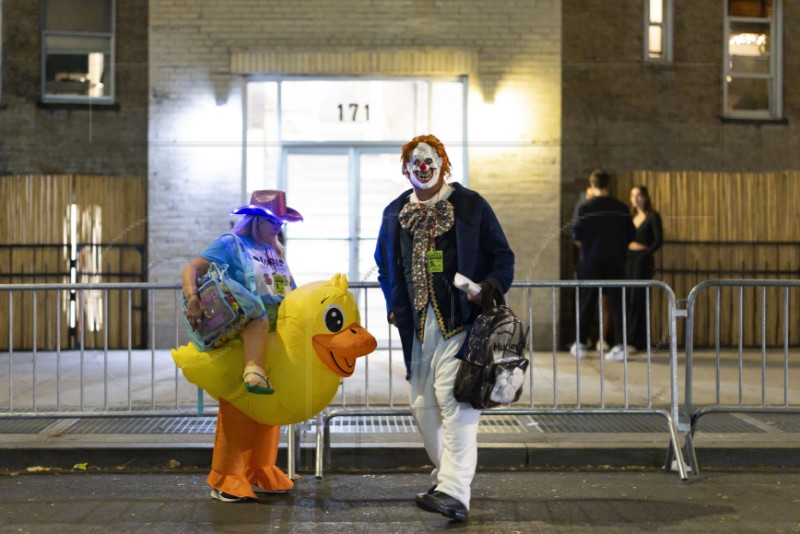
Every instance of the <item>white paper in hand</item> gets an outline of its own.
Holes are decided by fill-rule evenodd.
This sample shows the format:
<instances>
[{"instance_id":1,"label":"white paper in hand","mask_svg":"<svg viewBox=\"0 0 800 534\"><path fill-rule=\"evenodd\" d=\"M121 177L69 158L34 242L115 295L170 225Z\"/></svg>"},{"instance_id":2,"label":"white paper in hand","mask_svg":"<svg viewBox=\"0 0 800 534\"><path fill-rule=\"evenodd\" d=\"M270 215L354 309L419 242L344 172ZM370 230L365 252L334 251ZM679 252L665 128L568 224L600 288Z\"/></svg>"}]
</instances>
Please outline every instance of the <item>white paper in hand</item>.
<instances>
[{"instance_id":1,"label":"white paper in hand","mask_svg":"<svg viewBox=\"0 0 800 534\"><path fill-rule=\"evenodd\" d=\"M477 284L468 278L459 273L456 273L454 279L454 285L459 289L465 292L474 297L478 295L481 291L481 287Z\"/></svg>"}]
</instances>

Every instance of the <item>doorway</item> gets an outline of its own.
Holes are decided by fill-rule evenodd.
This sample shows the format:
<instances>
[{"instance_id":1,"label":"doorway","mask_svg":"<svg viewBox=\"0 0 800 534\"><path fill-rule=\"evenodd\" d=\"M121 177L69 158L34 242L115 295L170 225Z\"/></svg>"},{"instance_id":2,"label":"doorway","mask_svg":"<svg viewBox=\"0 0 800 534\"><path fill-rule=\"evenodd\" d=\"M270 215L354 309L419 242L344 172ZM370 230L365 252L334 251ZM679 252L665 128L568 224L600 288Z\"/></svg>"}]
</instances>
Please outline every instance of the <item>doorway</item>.
<instances>
[{"instance_id":1,"label":"doorway","mask_svg":"<svg viewBox=\"0 0 800 534\"><path fill-rule=\"evenodd\" d=\"M433 133L445 143L452 165L451 181L466 182L466 78L448 79L387 79L345 78L254 77L246 83L245 132L243 198L255 189L280 189L286 191L288 204L305 216L302 223L287 225L284 235L288 260L298 284L329 278L336 272L345 273L351 282L378 280L373 258L384 207L410 186L401 172L400 155L403 144L417 135ZM361 320L385 325L385 301L378 290L369 292L369 316Z\"/></svg>"}]
</instances>

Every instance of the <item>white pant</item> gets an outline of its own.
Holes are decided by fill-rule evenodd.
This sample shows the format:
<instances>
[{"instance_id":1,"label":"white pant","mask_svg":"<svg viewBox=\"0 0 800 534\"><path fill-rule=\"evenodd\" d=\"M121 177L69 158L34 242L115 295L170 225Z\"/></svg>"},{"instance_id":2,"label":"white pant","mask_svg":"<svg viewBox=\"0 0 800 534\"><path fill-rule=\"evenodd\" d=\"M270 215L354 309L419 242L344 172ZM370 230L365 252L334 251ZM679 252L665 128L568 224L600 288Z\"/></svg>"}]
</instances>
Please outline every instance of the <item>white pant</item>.
<instances>
[{"instance_id":1,"label":"white pant","mask_svg":"<svg viewBox=\"0 0 800 534\"><path fill-rule=\"evenodd\" d=\"M431 476L437 490L457 499L469 509L471 492L470 487L477 465L477 437L480 412L466 403L456 401L454 397L454 383L460 361L454 357L463 343L467 333L463 332L444 340L433 309L429 304L425 322L423 343L414 338L410 384L410 402L413 416L421 433L426 451L434 466Z\"/></svg>"}]
</instances>

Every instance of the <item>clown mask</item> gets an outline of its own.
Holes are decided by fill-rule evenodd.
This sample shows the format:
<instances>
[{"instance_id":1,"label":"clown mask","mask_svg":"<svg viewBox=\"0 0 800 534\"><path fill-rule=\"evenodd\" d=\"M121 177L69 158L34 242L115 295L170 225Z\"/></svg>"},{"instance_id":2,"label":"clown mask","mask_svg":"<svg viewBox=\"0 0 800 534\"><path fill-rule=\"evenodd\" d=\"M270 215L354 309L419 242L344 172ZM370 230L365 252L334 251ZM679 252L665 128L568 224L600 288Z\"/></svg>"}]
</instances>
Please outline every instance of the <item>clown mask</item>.
<instances>
[{"instance_id":1,"label":"clown mask","mask_svg":"<svg viewBox=\"0 0 800 534\"><path fill-rule=\"evenodd\" d=\"M405 165L406 174L414 187L421 190L427 190L436 185L439 181L440 171L442 160L433 147L425 143L419 143L412 152L408 162Z\"/></svg>"}]
</instances>

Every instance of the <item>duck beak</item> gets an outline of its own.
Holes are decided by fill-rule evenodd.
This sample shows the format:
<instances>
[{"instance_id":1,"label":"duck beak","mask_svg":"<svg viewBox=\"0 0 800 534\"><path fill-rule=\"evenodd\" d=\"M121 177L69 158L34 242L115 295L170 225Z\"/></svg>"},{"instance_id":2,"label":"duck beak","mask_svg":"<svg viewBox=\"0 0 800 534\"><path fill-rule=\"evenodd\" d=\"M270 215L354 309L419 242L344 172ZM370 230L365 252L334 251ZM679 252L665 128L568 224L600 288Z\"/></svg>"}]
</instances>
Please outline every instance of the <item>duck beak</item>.
<instances>
[{"instance_id":1,"label":"duck beak","mask_svg":"<svg viewBox=\"0 0 800 534\"><path fill-rule=\"evenodd\" d=\"M336 374L343 377L348 377L353 374L357 358L369 354L377 348L377 341L367 330L357 323L354 323L335 334L319 334L312 337L313 346L319 358Z\"/></svg>"}]
</instances>

